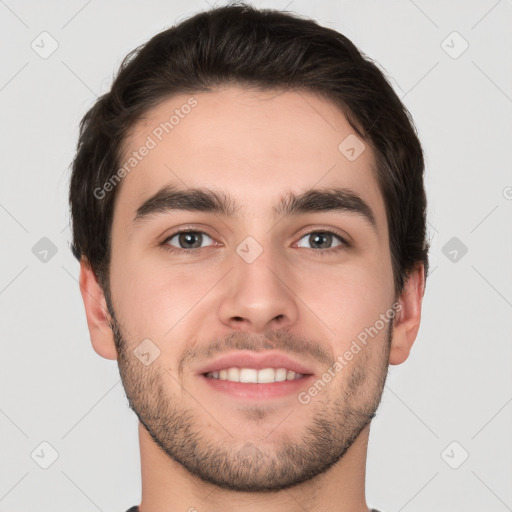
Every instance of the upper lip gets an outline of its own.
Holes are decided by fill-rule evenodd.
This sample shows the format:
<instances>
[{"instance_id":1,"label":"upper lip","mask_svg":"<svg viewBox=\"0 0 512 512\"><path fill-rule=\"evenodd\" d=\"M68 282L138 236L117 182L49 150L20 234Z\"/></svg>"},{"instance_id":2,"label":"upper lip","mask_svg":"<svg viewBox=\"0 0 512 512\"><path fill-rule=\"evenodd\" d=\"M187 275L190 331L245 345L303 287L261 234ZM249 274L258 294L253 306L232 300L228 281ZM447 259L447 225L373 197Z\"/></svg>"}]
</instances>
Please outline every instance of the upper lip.
<instances>
[{"instance_id":1,"label":"upper lip","mask_svg":"<svg viewBox=\"0 0 512 512\"><path fill-rule=\"evenodd\" d=\"M309 375L313 373L307 366L291 358L286 354L273 351L271 352L265 352L237 351L220 357L206 364L197 371L197 374L203 374L233 367L244 368L262 369L267 368L285 368L304 375Z\"/></svg>"}]
</instances>

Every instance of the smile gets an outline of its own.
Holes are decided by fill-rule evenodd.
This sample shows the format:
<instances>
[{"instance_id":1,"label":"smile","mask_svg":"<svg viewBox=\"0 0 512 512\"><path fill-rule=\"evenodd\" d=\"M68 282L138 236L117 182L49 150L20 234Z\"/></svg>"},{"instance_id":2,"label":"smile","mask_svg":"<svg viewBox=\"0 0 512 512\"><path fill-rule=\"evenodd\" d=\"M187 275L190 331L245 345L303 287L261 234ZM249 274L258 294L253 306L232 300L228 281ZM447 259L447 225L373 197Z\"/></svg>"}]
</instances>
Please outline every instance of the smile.
<instances>
[{"instance_id":1,"label":"smile","mask_svg":"<svg viewBox=\"0 0 512 512\"><path fill-rule=\"evenodd\" d=\"M231 368L222 369L218 371L208 372L204 375L208 378L231 381L231 382L254 383L268 383L279 382L302 379L305 374L297 373L295 371L284 368L267 368L261 369L247 368L229 367Z\"/></svg>"}]
</instances>

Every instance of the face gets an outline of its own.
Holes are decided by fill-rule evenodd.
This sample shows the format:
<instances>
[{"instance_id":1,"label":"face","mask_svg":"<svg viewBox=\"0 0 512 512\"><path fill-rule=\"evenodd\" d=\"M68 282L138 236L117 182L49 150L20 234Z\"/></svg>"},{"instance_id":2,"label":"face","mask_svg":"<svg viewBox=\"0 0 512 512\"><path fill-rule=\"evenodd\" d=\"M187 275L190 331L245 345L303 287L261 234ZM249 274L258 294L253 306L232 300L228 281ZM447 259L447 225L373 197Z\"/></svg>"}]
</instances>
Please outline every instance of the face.
<instances>
[{"instance_id":1,"label":"face","mask_svg":"<svg viewBox=\"0 0 512 512\"><path fill-rule=\"evenodd\" d=\"M113 219L110 276L111 312L118 351L119 368L129 403L152 438L168 456L201 479L229 489L249 491L276 490L296 485L326 471L340 460L373 417L380 400L388 368L394 294L385 207L376 182L374 154L368 145L363 149L343 114L331 103L312 94L293 92L254 92L236 87L228 87L209 93L176 96L155 107L137 125L125 144L125 160L138 151L137 162L120 183Z\"/></svg>"}]
</instances>

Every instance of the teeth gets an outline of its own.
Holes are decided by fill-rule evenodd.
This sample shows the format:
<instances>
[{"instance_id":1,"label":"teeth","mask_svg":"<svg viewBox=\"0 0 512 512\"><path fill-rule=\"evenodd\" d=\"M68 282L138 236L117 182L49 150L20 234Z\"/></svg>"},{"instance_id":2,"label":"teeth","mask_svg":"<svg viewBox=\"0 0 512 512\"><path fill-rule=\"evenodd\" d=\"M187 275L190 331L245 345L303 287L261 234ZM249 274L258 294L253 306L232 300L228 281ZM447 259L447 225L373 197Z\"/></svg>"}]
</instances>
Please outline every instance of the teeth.
<instances>
[{"instance_id":1,"label":"teeth","mask_svg":"<svg viewBox=\"0 0 512 512\"><path fill-rule=\"evenodd\" d=\"M235 367L233 367L228 369L227 374L227 380L238 382L240 381L240 369Z\"/></svg>"},{"instance_id":2,"label":"teeth","mask_svg":"<svg viewBox=\"0 0 512 512\"><path fill-rule=\"evenodd\" d=\"M283 368L267 368L259 370L251 368L242 368L232 367L227 369L223 369L219 371L209 372L205 375L210 378L246 383L266 383L281 382L287 380L296 380L301 378L305 375Z\"/></svg>"},{"instance_id":3,"label":"teeth","mask_svg":"<svg viewBox=\"0 0 512 512\"><path fill-rule=\"evenodd\" d=\"M285 381L287 377L287 370L284 368L280 368L275 371L275 380L279 382L280 381Z\"/></svg>"},{"instance_id":4,"label":"teeth","mask_svg":"<svg viewBox=\"0 0 512 512\"><path fill-rule=\"evenodd\" d=\"M266 368L268 369L263 369L258 371L254 370L256 372L257 382L260 383L271 383L276 381L276 371L272 368Z\"/></svg>"},{"instance_id":5,"label":"teeth","mask_svg":"<svg viewBox=\"0 0 512 512\"><path fill-rule=\"evenodd\" d=\"M258 370L254 369L253 369L243 368L245 369L240 369L239 381L241 382L248 383L257 383L258 381Z\"/></svg>"}]
</instances>

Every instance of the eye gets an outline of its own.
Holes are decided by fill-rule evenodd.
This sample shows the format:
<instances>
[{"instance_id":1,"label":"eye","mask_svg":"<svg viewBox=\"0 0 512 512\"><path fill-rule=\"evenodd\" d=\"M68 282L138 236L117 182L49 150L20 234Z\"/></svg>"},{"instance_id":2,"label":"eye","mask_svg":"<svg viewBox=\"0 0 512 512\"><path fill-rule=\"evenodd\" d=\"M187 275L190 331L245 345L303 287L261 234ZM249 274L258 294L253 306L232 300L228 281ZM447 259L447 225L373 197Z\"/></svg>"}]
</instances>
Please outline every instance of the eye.
<instances>
[{"instance_id":1,"label":"eye","mask_svg":"<svg viewBox=\"0 0 512 512\"><path fill-rule=\"evenodd\" d=\"M332 249L332 248L344 245L347 246L349 245L342 237L332 232L328 231L315 231L309 233L305 235L299 240L298 245L300 247L305 247L315 249ZM307 245L303 245L304 242ZM305 240L305 242L301 241Z\"/></svg>"},{"instance_id":2,"label":"eye","mask_svg":"<svg viewBox=\"0 0 512 512\"><path fill-rule=\"evenodd\" d=\"M169 245L175 248L180 249L195 249L199 248L204 247L203 242L213 242L212 238L205 233L198 231L183 231L174 234L167 238L163 243L165 245Z\"/></svg>"}]
</instances>

